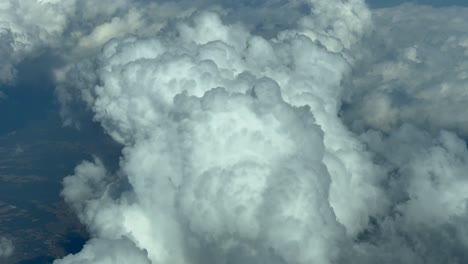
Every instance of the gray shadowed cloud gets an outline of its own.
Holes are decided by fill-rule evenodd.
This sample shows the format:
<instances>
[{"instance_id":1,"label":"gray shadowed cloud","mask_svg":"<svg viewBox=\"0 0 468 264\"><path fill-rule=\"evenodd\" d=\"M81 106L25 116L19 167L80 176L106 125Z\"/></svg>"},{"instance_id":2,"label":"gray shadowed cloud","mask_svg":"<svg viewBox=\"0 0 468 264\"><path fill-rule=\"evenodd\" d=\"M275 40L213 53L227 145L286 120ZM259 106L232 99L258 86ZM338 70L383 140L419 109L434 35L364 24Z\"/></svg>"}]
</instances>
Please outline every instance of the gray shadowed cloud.
<instances>
[{"instance_id":1,"label":"gray shadowed cloud","mask_svg":"<svg viewBox=\"0 0 468 264\"><path fill-rule=\"evenodd\" d=\"M356 129L364 129L368 127L386 131L404 123L412 123L434 131L441 129L451 129L465 137L468 133L468 124L464 110L468 97L466 89L468 82L468 30L465 25L468 14L468 8L457 7L437 8L427 6L403 5L397 7L378 10L373 13L375 29L370 39L362 43L368 48L366 57L355 71L350 83L351 89L347 90L346 104L343 109L343 115L346 122Z\"/></svg>"}]
</instances>

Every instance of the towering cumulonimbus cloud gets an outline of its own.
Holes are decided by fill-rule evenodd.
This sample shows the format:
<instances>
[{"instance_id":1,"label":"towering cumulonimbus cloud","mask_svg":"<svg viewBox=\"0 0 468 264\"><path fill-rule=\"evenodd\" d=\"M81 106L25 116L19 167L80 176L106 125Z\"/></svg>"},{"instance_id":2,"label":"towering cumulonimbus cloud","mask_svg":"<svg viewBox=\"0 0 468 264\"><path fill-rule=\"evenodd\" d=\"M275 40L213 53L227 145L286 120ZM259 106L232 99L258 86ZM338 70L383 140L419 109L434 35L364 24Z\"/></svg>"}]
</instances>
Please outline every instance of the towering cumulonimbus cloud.
<instances>
[{"instance_id":1,"label":"towering cumulonimbus cloud","mask_svg":"<svg viewBox=\"0 0 468 264\"><path fill-rule=\"evenodd\" d=\"M56 92L65 124L74 124L84 104L111 137L124 146L118 171L109 171L99 159L83 162L64 181L63 197L73 207L92 235L81 252L56 260L54 264L113 263L397 263L466 263L468 242L466 203L468 190L466 143L456 133L467 136L462 108L465 102L466 39L463 9L436 9L413 5L370 11L362 0L238 1L152 1L134 0L102 1L11 0L0 3L0 55L4 60L0 67L0 83L14 82L16 64L47 50L62 60L54 70L57 87Z\"/></svg>"},{"instance_id":2,"label":"towering cumulonimbus cloud","mask_svg":"<svg viewBox=\"0 0 468 264\"><path fill-rule=\"evenodd\" d=\"M349 71L350 49L370 23L368 11L362 2L329 2L342 12L332 13L321 1L315 1L317 11L323 12L324 18L314 14L300 19L297 27L282 31L275 38L269 39L251 33L241 24L223 24L221 16L213 12L197 12L188 21L176 23L156 38L128 38L109 42L95 62L86 62L77 67L82 80L96 81L96 85L83 85L83 97L107 132L125 147L118 178L127 178L130 187L126 192L116 194L115 188L119 188L100 161L86 162L78 167L75 175L66 178L63 195L80 213L80 217L96 237L114 241L129 239L139 248L146 250L148 259L153 263L204 263L208 262L263 263L335 263L359 257L350 239L365 229L370 217L380 215L385 209L385 198L378 186L380 180L364 146L347 131L338 118L342 79ZM85 257L85 252L62 259L56 263L73 263ZM339 20L332 30L325 31L334 15Z\"/></svg>"},{"instance_id":3,"label":"towering cumulonimbus cloud","mask_svg":"<svg viewBox=\"0 0 468 264\"><path fill-rule=\"evenodd\" d=\"M13 254L14 250L14 246L12 241L11 240L4 237L0 237L0 260L3 258L7 258L11 256Z\"/></svg>"}]
</instances>

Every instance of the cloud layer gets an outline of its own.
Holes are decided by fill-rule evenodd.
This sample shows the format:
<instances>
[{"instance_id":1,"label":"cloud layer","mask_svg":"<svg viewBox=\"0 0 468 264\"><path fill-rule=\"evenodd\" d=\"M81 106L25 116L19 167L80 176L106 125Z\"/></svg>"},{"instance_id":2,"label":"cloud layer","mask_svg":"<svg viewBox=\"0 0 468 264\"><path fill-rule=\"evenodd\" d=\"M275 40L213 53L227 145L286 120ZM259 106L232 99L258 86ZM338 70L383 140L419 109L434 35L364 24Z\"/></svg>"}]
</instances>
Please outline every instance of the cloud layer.
<instances>
[{"instance_id":1,"label":"cloud layer","mask_svg":"<svg viewBox=\"0 0 468 264\"><path fill-rule=\"evenodd\" d=\"M346 60L316 46L309 38L294 31L284 32L275 42L251 34L240 25L224 25L217 13L201 13L193 16L188 23L180 22L174 26L175 36L152 39L129 38L108 43L100 56L97 71L101 84L86 91L88 103L95 113L95 117L115 139L126 146L121 164L121 172L127 177L132 189L117 201L101 190L89 190L90 186L107 188L108 174L99 162L81 164L76 175L65 179L64 196L84 212L82 218L99 236L114 239L130 235L138 246L148 250L148 258L154 263L176 262L181 263L224 262L228 261L256 263L267 258L278 263L282 261L304 263L317 260L328 264L343 257L334 248L348 247L343 226L339 223L328 201L328 191L331 180L323 161L325 153L323 134L310 109L319 109L326 115L325 108L336 115L336 104L323 88L339 89L338 81L347 69ZM100 224L108 214L117 214L105 228ZM305 107L298 101L300 96L309 95L310 106ZM90 207L105 205L109 210L105 213L101 210L91 212ZM306 48L312 59L301 61L302 50ZM330 80L320 79L320 73L329 76ZM320 94L312 94L314 87Z\"/></svg>"},{"instance_id":2,"label":"cloud layer","mask_svg":"<svg viewBox=\"0 0 468 264\"><path fill-rule=\"evenodd\" d=\"M347 100L348 105L344 113L345 120L357 129L373 128L386 131L399 126L403 123L413 123L431 130L450 129L466 136L468 132L467 120L464 114L464 106L468 100L466 87L468 83L468 31L465 25L468 7L453 7L439 8L406 4L392 8L373 11L374 23L378 25L371 38L363 43L369 48L367 58L359 68L355 68L356 73L353 77Z\"/></svg>"}]
</instances>

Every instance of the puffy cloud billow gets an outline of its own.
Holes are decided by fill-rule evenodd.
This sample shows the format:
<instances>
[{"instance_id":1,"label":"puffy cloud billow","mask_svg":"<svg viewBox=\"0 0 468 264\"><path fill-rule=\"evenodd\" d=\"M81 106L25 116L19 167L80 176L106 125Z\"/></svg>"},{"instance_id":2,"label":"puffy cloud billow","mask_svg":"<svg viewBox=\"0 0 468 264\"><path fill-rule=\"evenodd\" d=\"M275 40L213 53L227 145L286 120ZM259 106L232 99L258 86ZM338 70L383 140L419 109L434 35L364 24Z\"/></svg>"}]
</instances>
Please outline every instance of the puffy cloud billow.
<instances>
[{"instance_id":1,"label":"puffy cloud billow","mask_svg":"<svg viewBox=\"0 0 468 264\"><path fill-rule=\"evenodd\" d=\"M79 253L56 260L54 264L113 263L321 263L466 263L468 259L467 203L468 199L468 151L465 140L468 121L462 113L466 98L467 47L466 10L462 8L435 8L417 5L406 5L370 11L362 0L235 1L32 1L11 1L1 5L0 55L6 59L0 67L0 81L14 82L16 64L49 48L63 62L54 69L57 99L61 104L64 124L75 124L78 112L88 111L112 138L123 146L119 169L111 172L98 158L78 164L74 173L64 179L62 195L89 230L92 238Z\"/></svg>"}]
</instances>

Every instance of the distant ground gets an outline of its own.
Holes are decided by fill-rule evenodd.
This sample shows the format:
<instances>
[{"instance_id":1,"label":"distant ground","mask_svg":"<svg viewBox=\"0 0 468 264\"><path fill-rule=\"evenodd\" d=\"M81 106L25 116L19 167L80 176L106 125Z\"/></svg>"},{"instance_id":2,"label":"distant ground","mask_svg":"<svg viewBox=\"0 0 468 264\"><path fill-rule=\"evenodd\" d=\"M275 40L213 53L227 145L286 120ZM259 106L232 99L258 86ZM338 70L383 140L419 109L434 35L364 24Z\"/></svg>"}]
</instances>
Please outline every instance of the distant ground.
<instances>
[{"instance_id":1,"label":"distant ground","mask_svg":"<svg viewBox=\"0 0 468 264\"><path fill-rule=\"evenodd\" d=\"M19 68L20 72L19 76L27 76L27 79L20 79L11 87L0 87L7 97L0 100L0 113L2 113L0 121L0 237L6 237L12 240L15 247L13 255L7 259L0 259L0 264L36 264L51 263L53 259L79 251L88 237L86 230L64 202L60 195L62 178L73 173L75 166L85 159L91 159L94 154L103 159L110 168L117 167L120 147L104 134L99 125L90 122L82 125L81 130L63 127L58 115L59 109L54 96L53 84L45 67L40 67L42 57L35 60L26 62ZM42 73L34 69L44 69Z\"/></svg>"},{"instance_id":2,"label":"distant ground","mask_svg":"<svg viewBox=\"0 0 468 264\"><path fill-rule=\"evenodd\" d=\"M54 259L70 253L78 252L88 237L87 232L60 197L61 181L64 176L73 172L74 166L84 159L90 159L89 153L103 153L109 157L118 153L118 147L110 141L102 138L73 140L65 139L50 138L51 133L41 134L36 124L19 132L12 132L0 137L0 235L11 239L16 247L13 256L8 259L6 263L49 263ZM30 132L36 130L35 137L31 138ZM67 129L64 133L71 133Z\"/></svg>"}]
</instances>

